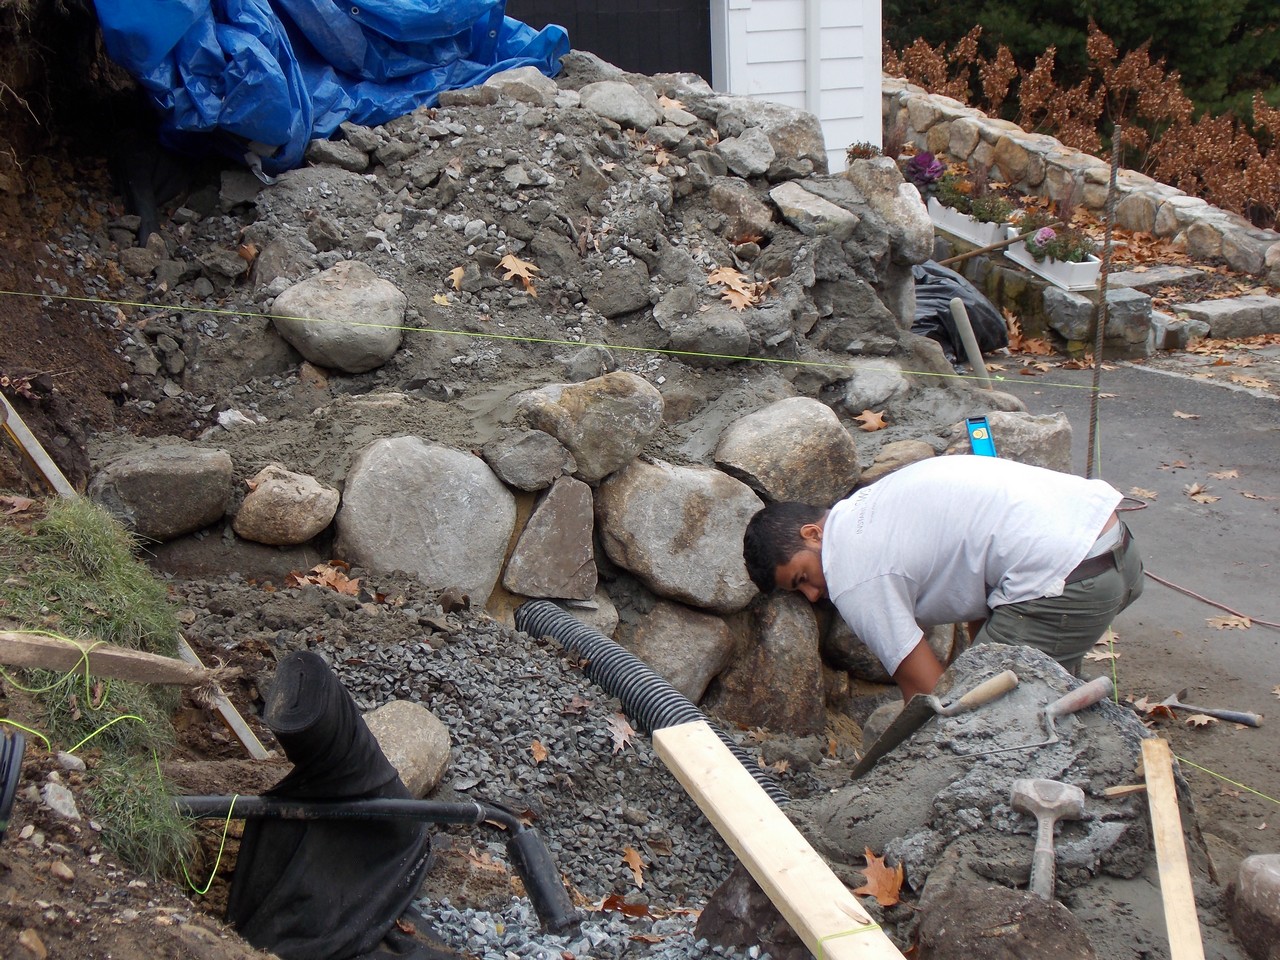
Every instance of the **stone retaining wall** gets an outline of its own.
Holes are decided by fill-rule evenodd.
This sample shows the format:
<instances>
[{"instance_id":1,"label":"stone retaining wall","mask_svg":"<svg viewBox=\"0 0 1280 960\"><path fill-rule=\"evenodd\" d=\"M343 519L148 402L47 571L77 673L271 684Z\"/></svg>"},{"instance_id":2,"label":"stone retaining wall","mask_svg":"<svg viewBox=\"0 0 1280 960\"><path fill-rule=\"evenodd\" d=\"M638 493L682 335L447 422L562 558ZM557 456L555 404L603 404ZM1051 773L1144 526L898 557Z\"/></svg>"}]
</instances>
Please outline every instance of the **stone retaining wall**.
<instances>
[{"instance_id":1,"label":"stone retaining wall","mask_svg":"<svg viewBox=\"0 0 1280 960\"><path fill-rule=\"evenodd\" d=\"M886 133L901 121L906 127L905 141L953 160L990 166L992 180L1007 181L1022 192L1061 200L1078 191L1084 205L1100 215L1105 209L1110 171L1108 162L1066 146L1048 135L1029 133L1012 122L993 118L950 97L932 94L906 80L884 76L882 87L883 122ZM1269 283L1280 284L1280 233L1253 227L1248 221L1133 170L1118 171L1116 224L1122 228L1151 233L1185 245L1187 253L1195 259L1223 257L1233 270L1265 278Z\"/></svg>"}]
</instances>

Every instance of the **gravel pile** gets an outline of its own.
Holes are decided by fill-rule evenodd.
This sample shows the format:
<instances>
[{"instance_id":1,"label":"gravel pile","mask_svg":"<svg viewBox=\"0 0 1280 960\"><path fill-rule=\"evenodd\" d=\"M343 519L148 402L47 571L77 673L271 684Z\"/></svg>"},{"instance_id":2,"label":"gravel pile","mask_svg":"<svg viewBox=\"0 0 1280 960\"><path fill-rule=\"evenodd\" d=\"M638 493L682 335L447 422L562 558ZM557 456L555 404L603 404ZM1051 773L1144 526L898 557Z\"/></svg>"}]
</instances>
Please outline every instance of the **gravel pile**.
<instances>
[{"instance_id":1,"label":"gravel pile","mask_svg":"<svg viewBox=\"0 0 1280 960\"><path fill-rule=\"evenodd\" d=\"M432 799L496 802L530 818L541 833L585 920L581 933L566 938L543 934L528 899L479 902L443 896L422 906L447 944L483 958L643 955L656 957L761 956L760 950L728 951L695 942L696 913L728 875L737 860L653 750L650 737L632 730L616 699L590 681L557 643L512 630L483 614L464 610L445 614L433 594L413 578L377 583L378 603L313 586L270 590L233 578L173 585L188 610L189 634L202 638L207 652L235 661L266 652L258 686L268 683L271 660L295 649L310 648L327 659L362 712L396 699L423 703L448 727L452 740L451 764ZM484 827L442 827L478 853L506 865L505 833ZM812 787L807 774L789 774L781 784L792 794ZM639 882L624 857L629 849L638 852L643 863ZM605 899L626 901L628 914L600 909ZM735 732L745 751L755 757L762 748Z\"/></svg>"}]
</instances>

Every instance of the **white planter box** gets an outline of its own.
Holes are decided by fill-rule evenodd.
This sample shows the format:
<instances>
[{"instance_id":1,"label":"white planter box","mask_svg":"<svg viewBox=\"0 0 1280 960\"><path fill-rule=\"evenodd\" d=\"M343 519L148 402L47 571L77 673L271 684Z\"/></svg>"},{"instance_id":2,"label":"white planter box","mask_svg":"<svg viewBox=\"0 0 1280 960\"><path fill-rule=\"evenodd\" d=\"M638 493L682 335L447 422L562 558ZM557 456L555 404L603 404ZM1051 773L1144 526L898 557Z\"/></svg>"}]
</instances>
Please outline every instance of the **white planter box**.
<instances>
[{"instance_id":1,"label":"white planter box","mask_svg":"<svg viewBox=\"0 0 1280 960\"><path fill-rule=\"evenodd\" d=\"M1081 262L1072 262L1060 261L1048 258L1038 262L1027 249L1025 241L1019 241L1008 246L1005 250L1005 255L1019 265L1049 281L1056 286L1069 291L1081 291L1096 289L1102 261L1095 256L1090 256L1088 260ZM1013 236L1017 235L1016 231L1011 229L1008 235Z\"/></svg>"},{"instance_id":2,"label":"white planter box","mask_svg":"<svg viewBox=\"0 0 1280 960\"><path fill-rule=\"evenodd\" d=\"M954 236L980 247L998 243L1006 238L1007 224L996 224L978 221L968 215L941 204L933 197L929 197L927 206L930 218L936 227Z\"/></svg>"}]
</instances>

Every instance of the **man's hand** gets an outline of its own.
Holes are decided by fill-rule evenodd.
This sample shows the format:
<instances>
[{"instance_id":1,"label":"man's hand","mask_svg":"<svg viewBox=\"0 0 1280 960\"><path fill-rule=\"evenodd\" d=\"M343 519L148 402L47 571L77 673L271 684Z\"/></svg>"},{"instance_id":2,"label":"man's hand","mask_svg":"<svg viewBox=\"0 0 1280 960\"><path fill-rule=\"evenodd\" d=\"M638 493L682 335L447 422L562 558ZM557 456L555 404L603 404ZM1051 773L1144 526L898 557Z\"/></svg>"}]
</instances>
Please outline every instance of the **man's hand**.
<instances>
[{"instance_id":1,"label":"man's hand","mask_svg":"<svg viewBox=\"0 0 1280 960\"><path fill-rule=\"evenodd\" d=\"M944 669L927 642L923 636L910 653L903 659L893 675L893 679L901 689L904 701L909 702L911 697L919 693L927 694L932 692Z\"/></svg>"}]
</instances>

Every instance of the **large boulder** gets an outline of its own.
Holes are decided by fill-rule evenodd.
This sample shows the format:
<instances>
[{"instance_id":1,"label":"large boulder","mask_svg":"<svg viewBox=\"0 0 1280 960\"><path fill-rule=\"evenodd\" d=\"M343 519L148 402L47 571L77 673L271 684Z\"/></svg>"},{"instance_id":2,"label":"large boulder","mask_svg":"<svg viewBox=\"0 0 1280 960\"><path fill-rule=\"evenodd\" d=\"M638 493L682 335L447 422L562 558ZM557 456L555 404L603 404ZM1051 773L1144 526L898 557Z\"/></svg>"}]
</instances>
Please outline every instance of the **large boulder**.
<instances>
[{"instance_id":1,"label":"large boulder","mask_svg":"<svg viewBox=\"0 0 1280 960\"><path fill-rule=\"evenodd\" d=\"M309 278L287 289L275 300L271 310L277 331L306 359L317 365L350 373L360 373L380 367L393 356L400 345L407 298L394 284L378 277L371 268L359 261L343 261L313 278Z\"/></svg>"},{"instance_id":2,"label":"large boulder","mask_svg":"<svg viewBox=\"0 0 1280 960\"><path fill-rule=\"evenodd\" d=\"M748 520L764 505L748 486L713 468L675 466L668 463L635 461L605 481L597 491L596 511L601 540L610 560L634 574L657 595L723 613L732 613L746 606L757 591L747 574L742 555L742 541Z\"/></svg>"},{"instance_id":3,"label":"large boulder","mask_svg":"<svg viewBox=\"0 0 1280 960\"><path fill-rule=\"evenodd\" d=\"M143 540L166 541L199 530L222 519L230 501L232 489L233 464L228 452L178 444L171 444L127 453L108 463L92 478L87 494Z\"/></svg>"},{"instance_id":4,"label":"large boulder","mask_svg":"<svg viewBox=\"0 0 1280 960\"><path fill-rule=\"evenodd\" d=\"M500 573L505 552L515 526L516 510L514 497L480 458L409 436L374 441L357 455L347 475L342 507L337 516L338 553L349 561L376 571L403 570L414 574L436 590L456 585L479 607L487 601Z\"/></svg>"}]
</instances>

